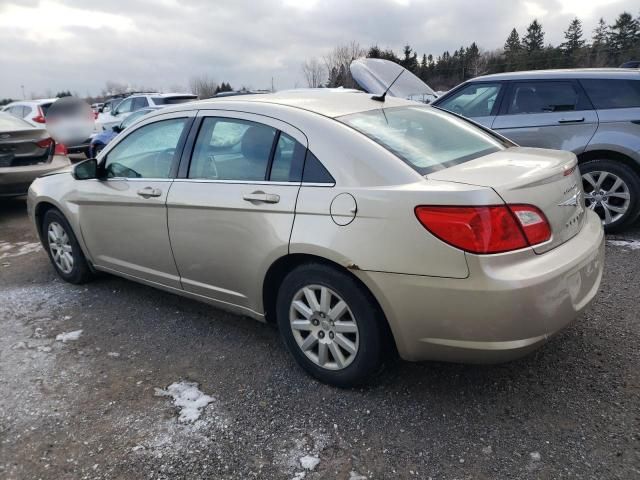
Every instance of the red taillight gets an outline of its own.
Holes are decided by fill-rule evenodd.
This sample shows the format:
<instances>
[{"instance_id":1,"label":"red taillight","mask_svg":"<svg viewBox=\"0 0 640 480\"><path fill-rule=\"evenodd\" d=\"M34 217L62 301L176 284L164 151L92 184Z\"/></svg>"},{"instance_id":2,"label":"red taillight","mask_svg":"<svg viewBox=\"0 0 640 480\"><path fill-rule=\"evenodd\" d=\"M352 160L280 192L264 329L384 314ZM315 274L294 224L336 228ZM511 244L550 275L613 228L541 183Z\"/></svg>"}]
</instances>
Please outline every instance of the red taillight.
<instances>
[{"instance_id":1,"label":"red taillight","mask_svg":"<svg viewBox=\"0 0 640 480\"><path fill-rule=\"evenodd\" d=\"M31 119L35 122L40 123L46 123L46 120L42 110L40 107L36 107L38 108L38 115L32 118L34 119Z\"/></svg>"},{"instance_id":2,"label":"red taillight","mask_svg":"<svg viewBox=\"0 0 640 480\"><path fill-rule=\"evenodd\" d=\"M460 206L420 206L415 208L415 214L422 225L432 234L451 245L471 253L484 254L505 252L519 249L540 243L549 239L551 234L548 222L540 210L535 207L527 205L504 206Z\"/></svg>"},{"instance_id":3,"label":"red taillight","mask_svg":"<svg viewBox=\"0 0 640 480\"><path fill-rule=\"evenodd\" d=\"M36 145L40 148L48 148L52 145L53 141L51 138L46 138L37 142Z\"/></svg>"},{"instance_id":4,"label":"red taillight","mask_svg":"<svg viewBox=\"0 0 640 480\"><path fill-rule=\"evenodd\" d=\"M67 147L63 144L59 143L57 143L54 151L55 155L65 155L65 157L68 153Z\"/></svg>"}]
</instances>

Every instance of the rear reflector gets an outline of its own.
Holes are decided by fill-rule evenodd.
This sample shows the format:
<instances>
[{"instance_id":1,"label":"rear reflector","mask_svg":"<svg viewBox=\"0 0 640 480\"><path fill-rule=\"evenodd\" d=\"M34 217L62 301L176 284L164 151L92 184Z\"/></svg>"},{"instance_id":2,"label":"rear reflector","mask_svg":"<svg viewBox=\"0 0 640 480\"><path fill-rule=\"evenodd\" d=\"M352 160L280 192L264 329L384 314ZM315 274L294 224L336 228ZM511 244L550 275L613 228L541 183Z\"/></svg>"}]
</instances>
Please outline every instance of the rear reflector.
<instances>
[{"instance_id":1,"label":"rear reflector","mask_svg":"<svg viewBox=\"0 0 640 480\"><path fill-rule=\"evenodd\" d=\"M551 234L549 224L540 210L535 207L526 205L500 206L418 206L415 210L415 214L422 225L431 233L445 242L455 247L471 253L486 254L506 252L523 248L544 242L550 238Z\"/></svg>"},{"instance_id":2,"label":"rear reflector","mask_svg":"<svg viewBox=\"0 0 640 480\"><path fill-rule=\"evenodd\" d=\"M40 148L48 148L53 144L53 140L50 138L46 138L37 142L36 145Z\"/></svg>"},{"instance_id":3,"label":"rear reflector","mask_svg":"<svg viewBox=\"0 0 640 480\"><path fill-rule=\"evenodd\" d=\"M56 144L55 151L54 150L55 155L65 155L65 157L68 153L67 147L63 144L60 143Z\"/></svg>"}]
</instances>

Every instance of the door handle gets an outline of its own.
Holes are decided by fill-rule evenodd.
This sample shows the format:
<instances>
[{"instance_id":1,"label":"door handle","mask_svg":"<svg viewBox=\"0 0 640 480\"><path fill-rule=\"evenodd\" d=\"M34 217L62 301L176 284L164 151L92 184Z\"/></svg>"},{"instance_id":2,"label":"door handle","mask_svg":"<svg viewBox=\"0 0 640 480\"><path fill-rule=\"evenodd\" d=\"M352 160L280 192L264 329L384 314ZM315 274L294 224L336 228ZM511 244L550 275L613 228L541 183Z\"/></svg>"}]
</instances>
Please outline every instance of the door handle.
<instances>
[{"instance_id":1,"label":"door handle","mask_svg":"<svg viewBox=\"0 0 640 480\"><path fill-rule=\"evenodd\" d=\"M272 203L272 204L280 202L280 196L276 194L271 194L260 191L256 191L249 194L243 195L243 199L246 201L260 203Z\"/></svg>"},{"instance_id":2,"label":"door handle","mask_svg":"<svg viewBox=\"0 0 640 480\"><path fill-rule=\"evenodd\" d=\"M562 119L558 120L558 123L562 124L571 123L580 123L585 121L585 118L583 117L581 118L575 118L571 119L571 118L566 119Z\"/></svg>"},{"instance_id":3,"label":"door handle","mask_svg":"<svg viewBox=\"0 0 640 480\"><path fill-rule=\"evenodd\" d=\"M144 198L156 197L160 197L162 194L162 190L150 187L146 187L142 189L137 191L138 195Z\"/></svg>"}]
</instances>

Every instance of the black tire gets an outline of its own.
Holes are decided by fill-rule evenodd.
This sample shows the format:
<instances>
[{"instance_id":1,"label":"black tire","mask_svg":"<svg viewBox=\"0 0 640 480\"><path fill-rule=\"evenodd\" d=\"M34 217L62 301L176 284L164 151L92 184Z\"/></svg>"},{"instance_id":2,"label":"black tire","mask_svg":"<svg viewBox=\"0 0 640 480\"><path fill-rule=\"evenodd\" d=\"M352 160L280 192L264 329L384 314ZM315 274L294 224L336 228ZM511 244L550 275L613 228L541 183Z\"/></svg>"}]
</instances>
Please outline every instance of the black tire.
<instances>
[{"instance_id":1,"label":"black tire","mask_svg":"<svg viewBox=\"0 0 640 480\"><path fill-rule=\"evenodd\" d=\"M618 161L605 159L597 159L579 164L580 171L583 176L583 187L585 191L585 195L588 195L593 188L584 178L585 174L596 172L606 172L614 175L621 179L627 187L629 192L629 203L626 212L618 218L611 222L604 225L606 232L614 232L622 230L636 220L640 212L640 179L633 169L626 165ZM596 207L595 211L604 219L604 211L602 207ZM613 201L623 201L614 197ZM590 203L587 199L586 204Z\"/></svg>"},{"instance_id":2,"label":"black tire","mask_svg":"<svg viewBox=\"0 0 640 480\"><path fill-rule=\"evenodd\" d=\"M45 249L57 274L64 280L73 284L80 284L85 283L91 279L92 274L87 261L79 245L71 227L61 212L55 209L50 209L45 213L42 223L42 238ZM62 228L68 237L71 248L71 255L73 259L73 266L69 272L65 272L55 262L51 246L51 241L48 234L49 226L54 222Z\"/></svg>"},{"instance_id":3,"label":"black tire","mask_svg":"<svg viewBox=\"0 0 640 480\"><path fill-rule=\"evenodd\" d=\"M343 388L348 388L364 383L380 370L382 364L386 345L386 320L370 293L359 284L355 279L333 267L321 264L309 263L296 268L285 277L279 289L277 300L277 319L281 336L287 348L301 367L309 374L322 382ZM289 317L291 305L296 295L302 288L311 285L328 287L345 301L353 316L358 328L358 340L359 346L351 363L339 370L329 370L318 365L307 357L295 339Z\"/></svg>"}]
</instances>

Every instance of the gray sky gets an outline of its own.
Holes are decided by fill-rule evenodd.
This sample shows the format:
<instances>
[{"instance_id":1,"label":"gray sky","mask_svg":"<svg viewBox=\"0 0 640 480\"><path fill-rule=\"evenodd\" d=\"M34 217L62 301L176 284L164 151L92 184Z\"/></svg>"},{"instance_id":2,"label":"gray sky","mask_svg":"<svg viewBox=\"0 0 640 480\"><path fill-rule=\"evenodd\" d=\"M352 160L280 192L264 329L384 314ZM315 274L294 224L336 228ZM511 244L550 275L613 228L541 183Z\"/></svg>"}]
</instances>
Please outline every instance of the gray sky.
<instances>
[{"instance_id":1,"label":"gray sky","mask_svg":"<svg viewBox=\"0 0 640 480\"><path fill-rule=\"evenodd\" d=\"M601 15L610 24L624 9L636 16L639 12L638 0L514 0L501 2L485 0L209 0L41 0L0 0L0 97L21 98L21 84L27 94L70 89L81 95L100 93L107 80L165 90L178 86L188 87L190 76L208 74L219 82L228 81L235 87L269 88L273 76L276 88L304 86L301 65L305 58L320 57L339 43L355 40L363 46L378 45L400 51L407 42L419 52L438 54L476 41L483 50L501 47L512 27L522 34L533 17L540 20L546 33L546 42L558 44L570 19L576 15L583 20L585 33L589 35Z\"/></svg>"}]
</instances>

